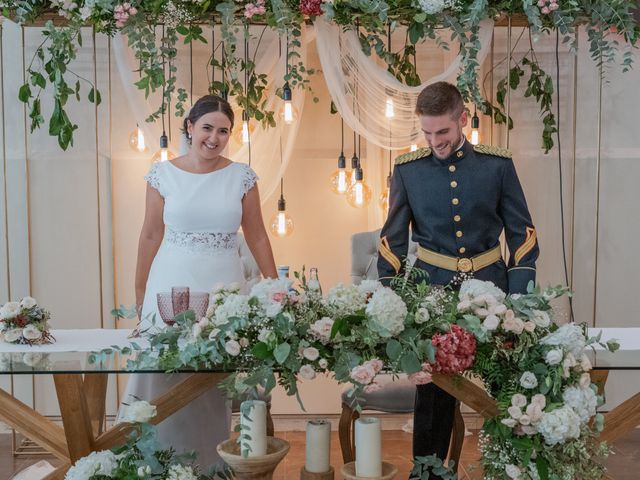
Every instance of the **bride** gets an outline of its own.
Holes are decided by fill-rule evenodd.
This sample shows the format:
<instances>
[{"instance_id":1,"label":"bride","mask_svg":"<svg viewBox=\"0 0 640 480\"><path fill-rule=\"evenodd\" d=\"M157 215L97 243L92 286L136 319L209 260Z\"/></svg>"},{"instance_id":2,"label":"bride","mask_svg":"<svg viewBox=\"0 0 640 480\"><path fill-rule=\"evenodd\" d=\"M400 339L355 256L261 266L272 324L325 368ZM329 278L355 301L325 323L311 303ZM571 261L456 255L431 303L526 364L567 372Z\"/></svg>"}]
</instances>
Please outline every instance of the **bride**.
<instances>
[{"instance_id":1,"label":"bride","mask_svg":"<svg viewBox=\"0 0 640 480\"><path fill-rule=\"evenodd\" d=\"M139 242L135 286L140 330L149 329L153 318L161 322L156 297L158 292L170 292L173 286L187 286L192 291L209 292L216 283L243 282L242 266L237 247L237 232L241 225L247 243L264 277L278 278L269 240L263 223L256 174L248 165L231 161L220 154L228 143L234 121L234 114L228 102L220 97L209 95L201 98L193 106L184 122L184 132L190 146L187 154L170 161L155 163L147 174L146 211ZM230 409L222 393L213 388L158 425L158 437L163 447L173 446L177 452L195 450L203 467L217 462L216 444L228 438L230 426ZM184 379L185 375L137 374L130 377L124 398L125 403L132 396L150 401Z\"/></svg>"}]
</instances>

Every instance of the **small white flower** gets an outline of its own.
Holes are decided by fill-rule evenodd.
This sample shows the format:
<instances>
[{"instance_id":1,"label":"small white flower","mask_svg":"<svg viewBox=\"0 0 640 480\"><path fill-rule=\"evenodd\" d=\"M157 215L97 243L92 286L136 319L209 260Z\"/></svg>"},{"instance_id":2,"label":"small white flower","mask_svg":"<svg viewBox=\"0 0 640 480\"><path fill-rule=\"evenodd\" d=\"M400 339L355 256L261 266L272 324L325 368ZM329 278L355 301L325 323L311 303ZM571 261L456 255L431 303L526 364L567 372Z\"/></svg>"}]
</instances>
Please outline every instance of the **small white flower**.
<instances>
[{"instance_id":1,"label":"small white flower","mask_svg":"<svg viewBox=\"0 0 640 480\"><path fill-rule=\"evenodd\" d=\"M228 340L225 345L225 350L229 355L234 356L238 356L241 350L241 347L239 343L235 340Z\"/></svg>"},{"instance_id":2,"label":"small white flower","mask_svg":"<svg viewBox=\"0 0 640 480\"><path fill-rule=\"evenodd\" d=\"M539 404L532 403L526 407L526 415L530 420L530 424L536 424L541 418L543 413ZM521 423L523 423L522 421L521 419Z\"/></svg>"},{"instance_id":3,"label":"small white flower","mask_svg":"<svg viewBox=\"0 0 640 480\"><path fill-rule=\"evenodd\" d=\"M520 407L514 406L512 406L508 408L508 412L512 419L518 420L522 415L522 411Z\"/></svg>"},{"instance_id":4,"label":"small white flower","mask_svg":"<svg viewBox=\"0 0 640 480\"><path fill-rule=\"evenodd\" d=\"M239 341L240 346L244 348L248 347L250 343L248 338L244 337L241 337Z\"/></svg>"},{"instance_id":5,"label":"small white flower","mask_svg":"<svg viewBox=\"0 0 640 480\"><path fill-rule=\"evenodd\" d=\"M521 417L517 420L519 421L521 425L530 425L531 421L531 420L529 416L530 415L524 414L520 416Z\"/></svg>"},{"instance_id":6,"label":"small white flower","mask_svg":"<svg viewBox=\"0 0 640 480\"><path fill-rule=\"evenodd\" d=\"M522 472L521 472L520 468L515 465L511 464L507 464L505 467L505 472L510 479L517 480L521 478L521 476Z\"/></svg>"},{"instance_id":7,"label":"small white flower","mask_svg":"<svg viewBox=\"0 0 640 480\"><path fill-rule=\"evenodd\" d=\"M325 358L321 358L320 360L319 358L318 364L320 368L325 369L328 367L328 362Z\"/></svg>"},{"instance_id":8,"label":"small white flower","mask_svg":"<svg viewBox=\"0 0 640 480\"><path fill-rule=\"evenodd\" d=\"M564 355L562 349L557 348L549 351L547 353L545 357L545 360L548 365L556 365L561 363L563 359Z\"/></svg>"},{"instance_id":9,"label":"small white flower","mask_svg":"<svg viewBox=\"0 0 640 480\"><path fill-rule=\"evenodd\" d=\"M37 303L35 299L29 296L26 297L25 297L21 300L20 304L22 308L29 309L37 305Z\"/></svg>"},{"instance_id":10,"label":"small white flower","mask_svg":"<svg viewBox=\"0 0 640 480\"><path fill-rule=\"evenodd\" d=\"M314 369L311 365L305 364L307 365L304 365L300 368L299 373L301 377L307 380L312 380L316 377L316 373Z\"/></svg>"},{"instance_id":11,"label":"small white flower","mask_svg":"<svg viewBox=\"0 0 640 480\"><path fill-rule=\"evenodd\" d=\"M146 401L142 400L140 401L136 401L125 407L124 412L120 420L121 422L138 423L146 423L154 417L156 416L156 406L152 405Z\"/></svg>"},{"instance_id":12,"label":"small white flower","mask_svg":"<svg viewBox=\"0 0 640 480\"><path fill-rule=\"evenodd\" d=\"M420 307L417 311L415 317L415 322L418 324L422 324L430 320L430 314L428 309L423 307Z\"/></svg>"},{"instance_id":13,"label":"small white flower","mask_svg":"<svg viewBox=\"0 0 640 480\"><path fill-rule=\"evenodd\" d=\"M512 418L501 419L501 423L511 428L514 428L517 424L518 426L518 421Z\"/></svg>"},{"instance_id":14,"label":"small white flower","mask_svg":"<svg viewBox=\"0 0 640 480\"><path fill-rule=\"evenodd\" d=\"M524 330L530 333L534 332L536 327L536 325L534 322L530 321L526 321L525 323L524 321Z\"/></svg>"},{"instance_id":15,"label":"small white flower","mask_svg":"<svg viewBox=\"0 0 640 480\"><path fill-rule=\"evenodd\" d=\"M307 360L314 361L319 357L319 350L314 347L305 347L302 353L303 355Z\"/></svg>"},{"instance_id":16,"label":"small white flower","mask_svg":"<svg viewBox=\"0 0 640 480\"><path fill-rule=\"evenodd\" d=\"M29 324L22 330L22 334L26 339L31 340L37 340L41 338L42 337L42 333L35 325L31 324Z\"/></svg>"},{"instance_id":17,"label":"small white flower","mask_svg":"<svg viewBox=\"0 0 640 480\"><path fill-rule=\"evenodd\" d=\"M546 406L546 397L542 394L534 394L531 400L531 404L538 405L542 411Z\"/></svg>"},{"instance_id":18,"label":"small white flower","mask_svg":"<svg viewBox=\"0 0 640 480\"><path fill-rule=\"evenodd\" d=\"M522 375L520 379L520 384L523 388L528 389L532 389L537 387L538 386L538 382L536 377L535 374L529 371L525 371Z\"/></svg>"},{"instance_id":19,"label":"small white flower","mask_svg":"<svg viewBox=\"0 0 640 480\"><path fill-rule=\"evenodd\" d=\"M138 477L142 478L151 473L151 467L148 465L144 465L146 466L140 466L137 471L137 473Z\"/></svg>"},{"instance_id":20,"label":"small white flower","mask_svg":"<svg viewBox=\"0 0 640 480\"><path fill-rule=\"evenodd\" d=\"M334 320L328 317L324 317L310 325L310 331L312 335L325 345L330 341L332 328L334 323Z\"/></svg>"},{"instance_id":21,"label":"small white flower","mask_svg":"<svg viewBox=\"0 0 640 480\"><path fill-rule=\"evenodd\" d=\"M198 477L190 466L172 465L169 469L168 473L167 480L197 480Z\"/></svg>"},{"instance_id":22,"label":"small white flower","mask_svg":"<svg viewBox=\"0 0 640 480\"><path fill-rule=\"evenodd\" d=\"M113 473L118 466L118 458L112 451L106 450L105 451L93 452L87 456L79 459L66 473L65 480L86 480L96 475L111 477Z\"/></svg>"},{"instance_id":23,"label":"small white flower","mask_svg":"<svg viewBox=\"0 0 640 480\"><path fill-rule=\"evenodd\" d=\"M198 324L202 327L200 328L205 329L209 324L209 319L205 317L203 317L199 320Z\"/></svg>"}]
</instances>

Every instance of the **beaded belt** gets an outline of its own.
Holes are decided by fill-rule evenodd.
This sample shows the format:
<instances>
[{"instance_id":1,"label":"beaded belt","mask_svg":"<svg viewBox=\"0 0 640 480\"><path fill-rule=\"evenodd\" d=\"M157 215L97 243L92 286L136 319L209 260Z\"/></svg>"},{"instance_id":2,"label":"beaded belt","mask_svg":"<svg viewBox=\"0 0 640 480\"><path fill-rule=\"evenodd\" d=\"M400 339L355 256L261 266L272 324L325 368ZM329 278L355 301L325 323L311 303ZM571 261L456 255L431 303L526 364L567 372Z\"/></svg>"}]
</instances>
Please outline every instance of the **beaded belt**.
<instances>
[{"instance_id":1,"label":"beaded belt","mask_svg":"<svg viewBox=\"0 0 640 480\"><path fill-rule=\"evenodd\" d=\"M231 251L237 249L237 233L205 232L187 232L177 231L170 228L166 228L164 238L165 242L172 245L184 248L192 252L199 253L212 253L220 251Z\"/></svg>"}]
</instances>

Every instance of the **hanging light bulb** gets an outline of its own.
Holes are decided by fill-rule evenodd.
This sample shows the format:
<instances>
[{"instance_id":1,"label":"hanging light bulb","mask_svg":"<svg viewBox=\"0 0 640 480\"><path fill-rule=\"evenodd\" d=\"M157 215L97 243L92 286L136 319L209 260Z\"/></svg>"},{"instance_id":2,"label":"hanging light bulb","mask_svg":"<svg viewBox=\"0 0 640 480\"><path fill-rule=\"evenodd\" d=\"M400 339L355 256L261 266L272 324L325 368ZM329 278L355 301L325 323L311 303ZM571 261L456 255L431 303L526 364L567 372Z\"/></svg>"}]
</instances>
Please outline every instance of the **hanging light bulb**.
<instances>
[{"instance_id":1,"label":"hanging light bulb","mask_svg":"<svg viewBox=\"0 0 640 480\"><path fill-rule=\"evenodd\" d=\"M138 124L136 124L136 128L132 132L129 137L129 145L131 149L137 152L143 152L147 150L147 147L142 129L139 128Z\"/></svg>"},{"instance_id":2,"label":"hanging light bulb","mask_svg":"<svg viewBox=\"0 0 640 480\"><path fill-rule=\"evenodd\" d=\"M477 111L475 105L474 108L474 115L472 116L471 123L471 139L470 141L472 145L478 145L479 141L479 118L477 115Z\"/></svg>"},{"instance_id":3,"label":"hanging light bulb","mask_svg":"<svg viewBox=\"0 0 640 480\"><path fill-rule=\"evenodd\" d=\"M363 208L368 206L371 200L371 191L370 189L363 180L363 172L362 168L357 168L356 173L356 180L354 184L350 186L347 192L347 200L350 205L355 208Z\"/></svg>"},{"instance_id":4,"label":"hanging light bulb","mask_svg":"<svg viewBox=\"0 0 640 480\"><path fill-rule=\"evenodd\" d=\"M338 167L336 171L331 175L331 187L333 192L337 194L346 194L348 187L346 165L346 158L343 152L341 152L338 158Z\"/></svg>"},{"instance_id":5,"label":"hanging light bulb","mask_svg":"<svg viewBox=\"0 0 640 480\"><path fill-rule=\"evenodd\" d=\"M250 136L249 123L249 119L248 115L246 111L243 111L242 114L243 123L242 124L242 143L246 145L247 144L249 143Z\"/></svg>"},{"instance_id":6,"label":"hanging light bulb","mask_svg":"<svg viewBox=\"0 0 640 480\"><path fill-rule=\"evenodd\" d=\"M393 99L392 99L388 97L386 100L385 111L385 117L389 119L393 118L395 116L394 109L394 104Z\"/></svg>"},{"instance_id":7,"label":"hanging light bulb","mask_svg":"<svg viewBox=\"0 0 640 480\"><path fill-rule=\"evenodd\" d=\"M283 119L286 125L290 125L294 122L294 108L292 104L292 92L288 82L285 82L282 93L282 98L284 102L283 111Z\"/></svg>"},{"instance_id":8,"label":"hanging light bulb","mask_svg":"<svg viewBox=\"0 0 640 480\"><path fill-rule=\"evenodd\" d=\"M286 203L283 195L281 192L281 196L278 202L278 211L273 217L270 224L270 232L276 236L283 238L293 234L293 221L286 211Z\"/></svg>"},{"instance_id":9,"label":"hanging light bulb","mask_svg":"<svg viewBox=\"0 0 640 480\"><path fill-rule=\"evenodd\" d=\"M164 162L176 158L176 156L168 147L168 138L164 132L160 138L160 149L154 154L152 158L152 162Z\"/></svg>"},{"instance_id":10,"label":"hanging light bulb","mask_svg":"<svg viewBox=\"0 0 640 480\"><path fill-rule=\"evenodd\" d=\"M389 205L389 200L391 180L391 174L388 174L386 181L386 188L382 193L379 198L379 205L382 210L385 214L385 216L388 215Z\"/></svg>"},{"instance_id":11,"label":"hanging light bulb","mask_svg":"<svg viewBox=\"0 0 640 480\"><path fill-rule=\"evenodd\" d=\"M359 167L359 159L355 152L354 153L351 159L351 170L349 173L349 186L354 185L356 182L356 178L357 170Z\"/></svg>"}]
</instances>

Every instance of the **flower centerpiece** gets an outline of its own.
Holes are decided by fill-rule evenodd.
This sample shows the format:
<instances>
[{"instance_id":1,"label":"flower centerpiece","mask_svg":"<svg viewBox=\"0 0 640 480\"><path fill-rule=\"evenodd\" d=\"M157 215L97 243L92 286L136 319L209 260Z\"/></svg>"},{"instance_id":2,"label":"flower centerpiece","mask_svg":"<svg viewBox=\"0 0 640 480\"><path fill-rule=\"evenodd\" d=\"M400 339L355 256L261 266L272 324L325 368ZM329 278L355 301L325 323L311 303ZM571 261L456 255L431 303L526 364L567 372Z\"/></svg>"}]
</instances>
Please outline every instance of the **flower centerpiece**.
<instances>
[{"instance_id":1,"label":"flower centerpiece","mask_svg":"<svg viewBox=\"0 0 640 480\"><path fill-rule=\"evenodd\" d=\"M11 301L4 304L0 309L0 341L12 343L32 345L52 343L54 338L49 331L50 327L48 321L50 317L50 313L38 305L35 299L31 297L25 297L19 302Z\"/></svg>"}]
</instances>

